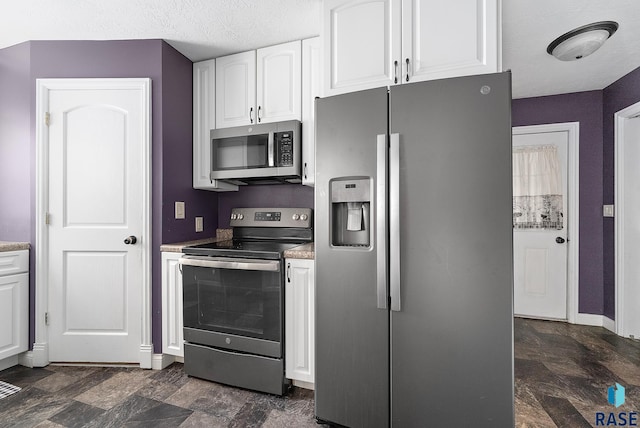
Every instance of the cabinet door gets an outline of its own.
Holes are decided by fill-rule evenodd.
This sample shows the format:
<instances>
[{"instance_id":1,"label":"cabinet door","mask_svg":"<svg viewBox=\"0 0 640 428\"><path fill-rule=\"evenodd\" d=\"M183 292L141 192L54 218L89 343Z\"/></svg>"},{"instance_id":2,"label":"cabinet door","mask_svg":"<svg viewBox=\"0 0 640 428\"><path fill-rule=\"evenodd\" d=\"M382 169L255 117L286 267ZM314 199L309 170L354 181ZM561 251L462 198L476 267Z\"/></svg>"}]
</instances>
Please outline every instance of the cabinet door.
<instances>
[{"instance_id":1,"label":"cabinet door","mask_svg":"<svg viewBox=\"0 0 640 428\"><path fill-rule=\"evenodd\" d=\"M499 72L498 37L498 0L402 0L402 83L484 73Z\"/></svg>"},{"instance_id":2,"label":"cabinet door","mask_svg":"<svg viewBox=\"0 0 640 428\"><path fill-rule=\"evenodd\" d=\"M220 191L227 191L238 190L237 186L219 181L210 179L211 146L210 141L210 130L215 128L215 59L193 63L193 188L198 189Z\"/></svg>"},{"instance_id":3,"label":"cabinet door","mask_svg":"<svg viewBox=\"0 0 640 428\"><path fill-rule=\"evenodd\" d=\"M286 378L310 383L314 383L315 361L315 315L314 304L315 295L314 260L287 259L287 280L285 292L285 354Z\"/></svg>"},{"instance_id":4,"label":"cabinet door","mask_svg":"<svg viewBox=\"0 0 640 428\"><path fill-rule=\"evenodd\" d=\"M0 360L16 355L28 349L28 312L29 302L28 295L29 277L27 272L21 274L2 276L0 278Z\"/></svg>"},{"instance_id":5,"label":"cabinet door","mask_svg":"<svg viewBox=\"0 0 640 428\"><path fill-rule=\"evenodd\" d=\"M401 0L325 0L323 4L323 14L322 35L324 44L325 96L394 84L401 73Z\"/></svg>"},{"instance_id":6,"label":"cabinet door","mask_svg":"<svg viewBox=\"0 0 640 428\"><path fill-rule=\"evenodd\" d=\"M258 49L256 54L257 68L257 123L263 123L287 120L301 120L301 41L295 41L289 43Z\"/></svg>"},{"instance_id":7,"label":"cabinet door","mask_svg":"<svg viewBox=\"0 0 640 428\"><path fill-rule=\"evenodd\" d=\"M163 252L161 257L162 262L162 346L164 354L184 357L183 344L183 310L182 277L178 265L178 261L182 253Z\"/></svg>"},{"instance_id":8,"label":"cabinet door","mask_svg":"<svg viewBox=\"0 0 640 428\"><path fill-rule=\"evenodd\" d=\"M314 186L315 178L315 98L322 96L321 89L321 77L322 73L321 60L321 45L319 36L314 38L308 39L302 41L302 88L303 92L302 97L303 102L302 111L302 157L303 161L302 182L303 185Z\"/></svg>"},{"instance_id":9,"label":"cabinet door","mask_svg":"<svg viewBox=\"0 0 640 428\"><path fill-rule=\"evenodd\" d=\"M256 108L255 104L256 88L256 62L255 51L249 51L216 59L216 128L222 128L245 125L256 123Z\"/></svg>"}]
</instances>

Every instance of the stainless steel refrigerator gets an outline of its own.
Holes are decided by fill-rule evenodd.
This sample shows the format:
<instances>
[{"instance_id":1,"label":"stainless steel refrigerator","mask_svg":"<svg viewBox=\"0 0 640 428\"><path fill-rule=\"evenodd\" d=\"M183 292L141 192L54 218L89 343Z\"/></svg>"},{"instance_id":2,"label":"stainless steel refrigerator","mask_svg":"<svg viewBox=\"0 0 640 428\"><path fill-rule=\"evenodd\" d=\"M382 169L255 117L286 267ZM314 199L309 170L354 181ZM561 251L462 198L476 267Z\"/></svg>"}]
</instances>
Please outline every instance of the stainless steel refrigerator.
<instances>
[{"instance_id":1,"label":"stainless steel refrigerator","mask_svg":"<svg viewBox=\"0 0 640 428\"><path fill-rule=\"evenodd\" d=\"M400 85L317 99L315 217L316 299L316 355L315 402L317 419L350 427L513 427L514 419L512 273L511 78L507 72Z\"/></svg>"}]
</instances>

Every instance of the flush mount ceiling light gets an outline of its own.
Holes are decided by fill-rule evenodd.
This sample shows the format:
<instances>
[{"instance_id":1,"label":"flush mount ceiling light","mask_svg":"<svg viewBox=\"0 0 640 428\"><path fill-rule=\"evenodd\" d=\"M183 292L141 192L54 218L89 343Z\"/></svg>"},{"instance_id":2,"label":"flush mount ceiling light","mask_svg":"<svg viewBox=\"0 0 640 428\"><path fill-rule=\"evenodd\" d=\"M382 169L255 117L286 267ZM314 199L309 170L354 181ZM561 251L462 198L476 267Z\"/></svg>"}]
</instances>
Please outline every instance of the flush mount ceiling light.
<instances>
[{"instance_id":1,"label":"flush mount ceiling light","mask_svg":"<svg viewBox=\"0 0 640 428\"><path fill-rule=\"evenodd\" d=\"M583 58L591 54L601 47L607 39L617 31L618 27L618 23L613 21L602 21L583 26L570 31L562 35L549 44L547 48L547 52L562 61L571 61Z\"/></svg>"}]
</instances>

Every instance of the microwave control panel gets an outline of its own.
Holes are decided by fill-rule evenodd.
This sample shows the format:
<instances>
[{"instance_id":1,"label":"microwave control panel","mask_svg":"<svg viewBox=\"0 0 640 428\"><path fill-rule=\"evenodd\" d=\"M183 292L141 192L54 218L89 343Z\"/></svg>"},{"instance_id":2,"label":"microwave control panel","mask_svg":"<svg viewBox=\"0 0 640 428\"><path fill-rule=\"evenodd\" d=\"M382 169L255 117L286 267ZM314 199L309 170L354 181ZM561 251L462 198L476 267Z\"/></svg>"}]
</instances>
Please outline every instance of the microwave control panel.
<instances>
[{"instance_id":1,"label":"microwave control panel","mask_svg":"<svg viewBox=\"0 0 640 428\"><path fill-rule=\"evenodd\" d=\"M275 133L276 146L278 147L278 166L284 167L293 165L293 132L288 131L286 132L279 132Z\"/></svg>"}]
</instances>

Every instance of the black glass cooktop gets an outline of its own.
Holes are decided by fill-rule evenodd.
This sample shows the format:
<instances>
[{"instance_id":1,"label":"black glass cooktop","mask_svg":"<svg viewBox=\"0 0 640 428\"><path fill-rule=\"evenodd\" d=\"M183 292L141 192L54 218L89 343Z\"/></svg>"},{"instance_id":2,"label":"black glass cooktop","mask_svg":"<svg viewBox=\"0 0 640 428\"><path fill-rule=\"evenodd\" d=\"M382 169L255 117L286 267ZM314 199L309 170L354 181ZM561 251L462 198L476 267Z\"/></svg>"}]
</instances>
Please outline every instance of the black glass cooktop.
<instances>
[{"instance_id":1,"label":"black glass cooktop","mask_svg":"<svg viewBox=\"0 0 640 428\"><path fill-rule=\"evenodd\" d=\"M249 240L240 240L234 239L230 240L187 247L183 249L183 254L194 255L228 257L240 257L270 259L281 259L285 250L290 249L305 243L304 241L271 241Z\"/></svg>"}]
</instances>

